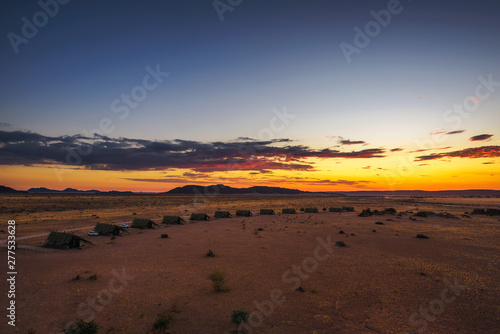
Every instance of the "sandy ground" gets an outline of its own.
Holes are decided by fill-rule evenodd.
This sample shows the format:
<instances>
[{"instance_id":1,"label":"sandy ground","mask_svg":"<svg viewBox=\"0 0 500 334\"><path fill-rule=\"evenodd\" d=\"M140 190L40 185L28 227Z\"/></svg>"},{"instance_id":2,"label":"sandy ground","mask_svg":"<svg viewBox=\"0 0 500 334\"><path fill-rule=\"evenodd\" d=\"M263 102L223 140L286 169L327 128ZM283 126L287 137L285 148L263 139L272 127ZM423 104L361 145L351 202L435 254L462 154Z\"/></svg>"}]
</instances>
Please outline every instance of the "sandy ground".
<instances>
[{"instance_id":1,"label":"sandy ground","mask_svg":"<svg viewBox=\"0 0 500 334\"><path fill-rule=\"evenodd\" d=\"M254 313L246 333L499 333L500 298L500 217L474 216L468 218L461 215L475 207L500 207L500 199L349 198L276 196L213 197L194 205L190 197L146 196L76 196L18 195L2 197L1 229L5 231L8 218L17 220L19 236L90 225L98 221L128 221L135 217L159 218L164 214L198 212L213 214L216 208L234 212L236 208L248 208L257 213L259 208L271 208L278 212L284 207L318 207L321 213L307 214L240 217L192 223L180 226L164 226L151 230L136 230L112 240L108 237L88 237L95 245L67 251L44 253L20 249L16 255L17 274L16 287L16 327L7 326L5 314L0 325L0 333L59 333L68 323L79 318L96 321L102 333L152 333L152 325L158 314L168 314L174 319L168 333L231 333L236 327L230 319L233 309L244 309ZM368 207L378 209L393 207L399 212L425 210L451 213L460 218L422 217L410 220L411 214L358 217L359 212ZM215 293L207 277L215 268L225 272L230 291ZM322 207L349 205L355 206L356 212L334 213L322 212ZM2 277L6 276L7 249L0 247ZM7 305L7 282L1 279L2 305ZM328 242L344 241L347 247L332 247ZM416 233L426 234L430 239L416 239ZM216 254L213 258L204 256L210 248ZM159 236L165 233L170 237L164 239ZM295 291L299 285L305 292ZM88 279L96 273L97 280ZM31 245L42 242L30 240ZM71 280L79 274L80 280Z\"/></svg>"}]
</instances>

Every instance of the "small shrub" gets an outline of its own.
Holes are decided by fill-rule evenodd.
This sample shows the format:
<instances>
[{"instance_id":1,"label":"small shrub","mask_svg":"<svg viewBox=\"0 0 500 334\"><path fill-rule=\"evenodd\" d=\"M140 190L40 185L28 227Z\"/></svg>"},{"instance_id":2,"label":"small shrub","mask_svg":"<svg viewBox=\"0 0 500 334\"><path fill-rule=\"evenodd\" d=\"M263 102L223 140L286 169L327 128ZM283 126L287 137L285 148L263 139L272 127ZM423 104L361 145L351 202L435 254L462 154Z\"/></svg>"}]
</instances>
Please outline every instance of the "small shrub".
<instances>
[{"instance_id":1,"label":"small shrub","mask_svg":"<svg viewBox=\"0 0 500 334\"><path fill-rule=\"evenodd\" d=\"M235 326L239 326L240 324L248 322L249 316L249 312L245 310L233 310L231 317L232 324L233 323L237 325Z\"/></svg>"},{"instance_id":2,"label":"small shrub","mask_svg":"<svg viewBox=\"0 0 500 334\"><path fill-rule=\"evenodd\" d=\"M81 279L81 277L79 274L73 278L72 277L72 281L76 281Z\"/></svg>"},{"instance_id":3,"label":"small shrub","mask_svg":"<svg viewBox=\"0 0 500 334\"><path fill-rule=\"evenodd\" d=\"M153 324L153 329L156 330L160 331L164 333L170 326L173 320L171 316L169 316L162 314L158 314L156 319Z\"/></svg>"},{"instance_id":4,"label":"small shrub","mask_svg":"<svg viewBox=\"0 0 500 334\"><path fill-rule=\"evenodd\" d=\"M212 285L215 292L217 292L228 291L229 289L226 284L226 276L225 272L215 270L207 277L212 281Z\"/></svg>"},{"instance_id":5,"label":"small shrub","mask_svg":"<svg viewBox=\"0 0 500 334\"><path fill-rule=\"evenodd\" d=\"M69 328L63 331L63 333L68 334L96 334L98 331L98 326L95 322L95 320L89 321L91 322L86 322L80 319L77 319L77 322L72 324Z\"/></svg>"},{"instance_id":6,"label":"small shrub","mask_svg":"<svg viewBox=\"0 0 500 334\"><path fill-rule=\"evenodd\" d=\"M305 209L304 208L300 208L299 212L300 211L305 211Z\"/></svg>"},{"instance_id":7,"label":"small shrub","mask_svg":"<svg viewBox=\"0 0 500 334\"><path fill-rule=\"evenodd\" d=\"M215 257L215 255L213 251L209 249L209 250L206 255L206 257Z\"/></svg>"},{"instance_id":8,"label":"small shrub","mask_svg":"<svg viewBox=\"0 0 500 334\"><path fill-rule=\"evenodd\" d=\"M98 279L98 275L96 274L95 274L91 276L90 275L89 280L97 280Z\"/></svg>"},{"instance_id":9,"label":"small shrub","mask_svg":"<svg viewBox=\"0 0 500 334\"><path fill-rule=\"evenodd\" d=\"M161 234L161 238L168 238L168 234Z\"/></svg>"},{"instance_id":10,"label":"small shrub","mask_svg":"<svg viewBox=\"0 0 500 334\"><path fill-rule=\"evenodd\" d=\"M117 237L113 236L109 239L111 240L115 240L116 238Z\"/></svg>"}]
</instances>

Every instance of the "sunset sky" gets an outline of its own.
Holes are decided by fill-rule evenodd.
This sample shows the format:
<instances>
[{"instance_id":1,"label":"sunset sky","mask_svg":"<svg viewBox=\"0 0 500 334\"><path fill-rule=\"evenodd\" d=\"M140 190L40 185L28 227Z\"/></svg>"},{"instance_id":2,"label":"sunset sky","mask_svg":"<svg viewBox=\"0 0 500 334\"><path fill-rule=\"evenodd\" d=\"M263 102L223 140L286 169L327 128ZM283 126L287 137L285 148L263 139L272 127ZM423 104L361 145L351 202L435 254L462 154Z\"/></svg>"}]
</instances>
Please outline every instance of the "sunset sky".
<instances>
[{"instance_id":1,"label":"sunset sky","mask_svg":"<svg viewBox=\"0 0 500 334\"><path fill-rule=\"evenodd\" d=\"M164 191L187 184L222 184L238 187L258 185L276 186L315 191L500 189L500 1L325 1L257 0L185 1L40 1L7 1L0 14L0 28L4 37L0 47L0 184L22 190L37 187L145 191Z\"/></svg>"}]
</instances>

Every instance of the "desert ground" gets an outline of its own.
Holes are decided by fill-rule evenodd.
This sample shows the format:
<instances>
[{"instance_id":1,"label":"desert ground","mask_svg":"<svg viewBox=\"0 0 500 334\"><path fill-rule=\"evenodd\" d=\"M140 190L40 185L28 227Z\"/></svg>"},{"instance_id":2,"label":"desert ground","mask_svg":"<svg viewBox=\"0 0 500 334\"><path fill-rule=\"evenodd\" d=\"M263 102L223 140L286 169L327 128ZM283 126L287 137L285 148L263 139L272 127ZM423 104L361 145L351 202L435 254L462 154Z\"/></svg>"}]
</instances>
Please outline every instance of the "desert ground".
<instances>
[{"instance_id":1,"label":"desert ground","mask_svg":"<svg viewBox=\"0 0 500 334\"><path fill-rule=\"evenodd\" d=\"M16 328L8 326L5 314L0 325L0 333L60 333L67 325L78 318L98 323L100 333L154 333L153 325L159 314L172 318L168 333L232 333L237 327L230 321L233 310L241 309L251 312L251 319L242 329L249 333L500 333L500 216L470 215L473 208L500 208L500 198L430 198L287 196L210 196L205 197L154 195L49 195L22 194L1 196L0 241L7 238L7 221L15 219L17 238L55 231L84 228L74 232L93 243L77 249L49 252L36 251L46 237L19 239L18 246L32 246L16 250ZM114 223L130 222L135 217L152 219L159 223L164 215L182 215L188 224L171 226L161 225L153 229L141 230L132 229L114 239L106 236L90 237L85 235L97 222ZM225 271L227 291L215 292L208 277L213 270ZM358 217L362 209L379 209L394 208L398 213ZM414 216L418 211L448 212L456 218ZM189 222L190 212L208 213L212 220ZM8 287L6 279L1 279L2 307L6 313ZM233 218L213 219L213 213L218 209L231 211ZM3 278L7 270L7 248L1 247L2 259L0 267ZM235 209L249 209L255 214L251 217L234 217ZM328 212L328 207L353 206L354 212ZM275 209L276 215L259 215L259 208ZM319 213L303 213L299 208L318 207ZM281 214L282 208L296 208L297 214ZM333 246L336 241L344 241L345 247ZM216 257L205 256L210 249ZM417 233L429 238L416 238Z\"/></svg>"}]
</instances>

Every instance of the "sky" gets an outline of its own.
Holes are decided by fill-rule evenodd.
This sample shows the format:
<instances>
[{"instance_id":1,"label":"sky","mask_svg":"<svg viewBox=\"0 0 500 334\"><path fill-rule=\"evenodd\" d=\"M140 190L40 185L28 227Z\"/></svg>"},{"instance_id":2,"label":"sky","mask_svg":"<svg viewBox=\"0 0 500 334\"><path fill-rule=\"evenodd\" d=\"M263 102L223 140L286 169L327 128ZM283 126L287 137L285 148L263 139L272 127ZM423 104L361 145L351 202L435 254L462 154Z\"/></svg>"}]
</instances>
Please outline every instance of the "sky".
<instances>
[{"instance_id":1,"label":"sky","mask_svg":"<svg viewBox=\"0 0 500 334\"><path fill-rule=\"evenodd\" d=\"M22 190L37 187L160 192L188 184L222 184L238 187L258 185L285 187L311 191L500 189L500 19L500 1L331 1L321 0L111 1L43 0L39 1L7 1L0 14L0 30L3 36L0 46L0 184Z\"/></svg>"}]
</instances>

